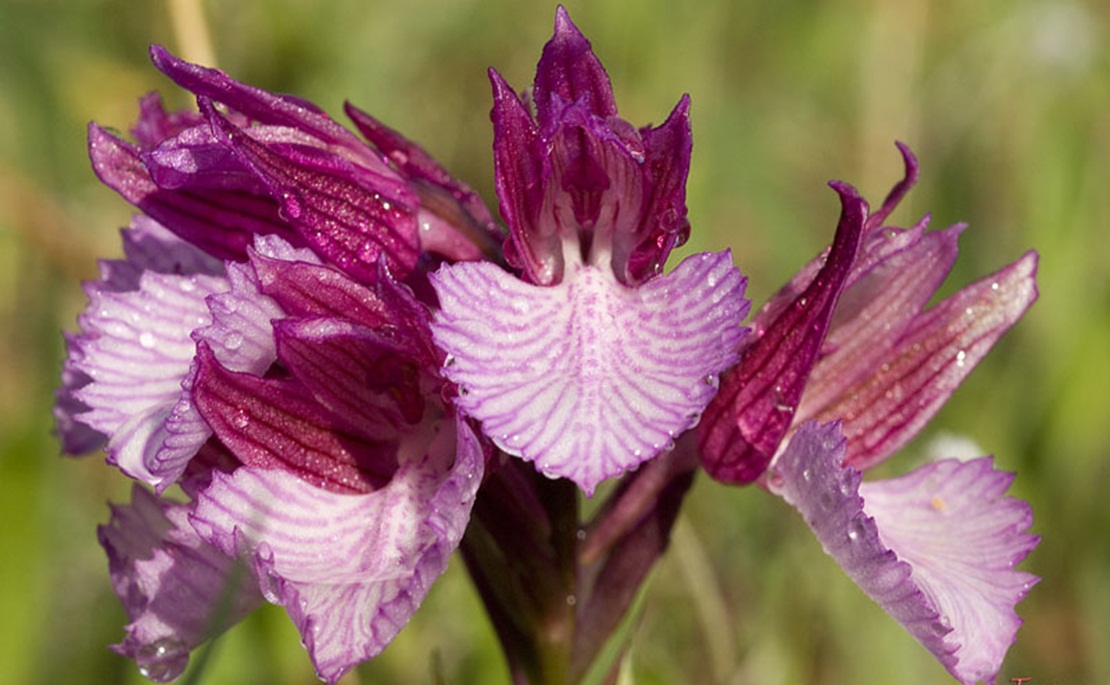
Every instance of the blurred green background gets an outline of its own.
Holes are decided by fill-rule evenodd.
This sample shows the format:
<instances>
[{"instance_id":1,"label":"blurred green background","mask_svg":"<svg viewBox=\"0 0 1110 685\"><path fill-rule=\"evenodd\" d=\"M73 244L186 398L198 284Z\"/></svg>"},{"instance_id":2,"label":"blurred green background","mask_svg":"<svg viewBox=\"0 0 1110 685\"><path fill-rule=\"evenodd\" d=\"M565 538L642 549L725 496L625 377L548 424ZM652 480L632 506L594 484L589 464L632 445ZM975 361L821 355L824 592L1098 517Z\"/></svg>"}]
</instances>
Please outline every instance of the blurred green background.
<instances>
[{"instance_id":1,"label":"blurred green background","mask_svg":"<svg viewBox=\"0 0 1110 685\"><path fill-rule=\"evenodd\" d=\"M1110 255L1106 235L1110 226L1110 5L1098 0L867 0L679 3L585 0L567 5L610 71L624 118L639 124L662 121L683 91L692 94L695 147L688 202L695 235L686 251L731 247L758 303L830 239L839 208L826 180L848 179L876 204L902 172L893 140L909 142L921 159L923 180L894 219L905 225L930 210L937 226L969 221L950 289L1015 259L1030 246L1041 251L1041 300L962 388L925 434L889 466L889 472L907 472L945 433L970 437L1019 476L1012 493L1031 501L1043 542L1023 567L1045 578L1018 608L1026 622L998 680L1029 676L1031 685L1110 683L1110 514L1105 487L1110 478ZM146 46L158 41L192 59L209 59L171 3L128 0L0 0L0 683L144 683L132 665L104 648L121 638L124 615L111 591L94 527L107 519L106 501L125 499L129 483L99 457L61 459L48 414L63 352L60 330L71 329L84 300L79 281L96 276L96 257L119 255L117 229L128 222L130 207L96 181L88 166L83 137L89 119L124 131L132 124L139 95L160 88L173 106L190 103L146 62ZM654 576L635 626L627 683L870 684L951 682L932 658L845 578L790 509L756 489L728 489L702 479L691 494L671 552ZM449 168L492 199L487 66L495 66L519 89L529 84L542 44L550 34L554 4L502 0L244 1L203 6L216 63L243 81L311 99L339 117L346 98L421 142ZM507 680L490 628L459 564L454 564L409 627L383 655L343 683L463 683L498 683ZM315 683L296 635L281 610L269 606L216 642L201 683Z\"/></svg>"}]
</instances>

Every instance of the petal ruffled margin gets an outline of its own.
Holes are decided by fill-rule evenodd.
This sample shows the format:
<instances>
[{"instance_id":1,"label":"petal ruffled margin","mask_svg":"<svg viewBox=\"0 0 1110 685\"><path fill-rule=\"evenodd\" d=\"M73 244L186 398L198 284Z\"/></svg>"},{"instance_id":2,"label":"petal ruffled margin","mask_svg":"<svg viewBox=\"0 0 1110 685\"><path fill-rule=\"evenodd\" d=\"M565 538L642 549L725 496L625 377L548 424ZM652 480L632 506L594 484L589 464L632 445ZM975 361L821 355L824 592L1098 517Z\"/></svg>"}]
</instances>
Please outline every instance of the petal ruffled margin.
<instances>
[{"instance_id":1,"label":"petal ruffled margin","mask_svg":"<svg viewBox=\"0 0 1110 685\"><path fill-rule=\"evenodd\" d=\"M846 443L838 423L803 423L773 466L769 487L798 509L826 551L855 582L924 646L962 683L969 685L982 680L992 684L1021 622L1013 608L1039 579L1014 568L1036 545L1040 538L1026 533L1033 519L1027 503L1005 496L1013 475L994 470L989 457L966 462L951 460L929 464L904 477L863 485L861 472L843 464Z\"/></svg>"},{"instance_id":2,"label":"petal ruffled margin","mask_svg":"<svg viewBox=\"0 0 1110 685\"><path fill-rule=\"evenodd\" d=\"M212 485L199 495L192 523L200 536L232 557L246 557L268 601L285 606L298 629L321 678L332 684L358 663L376 656L394 637L414 613L461 539L483 471L484 453L478 438L461 417L454 428L445 424L425 456L409 455L386 488L365 495L344 495L316 488L287 471L240 468L232 474L214 472Z\"/></svg>"},{"instance_id":3,"label":"petal ruffled margin","mask_svg":"<svg viewBox=\"0 0 1110 685\"><path fill-rule=\"evenodd\" d=\"M488 262L445 266L431 276L442 306L432 327L437 342L449 355L443 374L460 386L457 406L483 423L483 431L506 452L534 462L546 476L570 478L590 494L600 481L630 470L663 451L674 438L695 424L716 390L717 375L737 360L735 351L746 330L740 327L750 304L742 297L746 281L732 265L729 252L694 254L669 274L632 289L619 284L610 271L581 266L555 287L529 285Z\"/></svg>"}]
</instances>

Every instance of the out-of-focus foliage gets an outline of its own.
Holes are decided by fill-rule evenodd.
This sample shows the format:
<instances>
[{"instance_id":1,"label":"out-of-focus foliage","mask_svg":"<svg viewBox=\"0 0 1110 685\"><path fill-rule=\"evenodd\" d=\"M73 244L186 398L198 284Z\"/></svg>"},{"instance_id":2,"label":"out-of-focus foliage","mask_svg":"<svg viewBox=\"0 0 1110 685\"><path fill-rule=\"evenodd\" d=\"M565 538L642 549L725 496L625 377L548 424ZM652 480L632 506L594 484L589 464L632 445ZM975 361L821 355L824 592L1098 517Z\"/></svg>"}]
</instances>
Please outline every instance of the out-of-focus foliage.
<instances>
[{"instance_id":1,"label":"out-of-focus foliage","mask_svg":"<svg viewBox=\"0 0 1110 685\"><path fill-rule=\"evenodd\" d=\"M927 434L887 468L892 474L908 470L944 431L971 438L1019 475L1014 493L1031 501L1043 542L1025 566L1045 579L1018 609L1027 621L998 681L1030 676L1036 683L1110 683L1110 511L1104 491L1110 475L1110 156L1110 5L1094 0L901 0L642 2L571 0L567 6L608 67L627 119L660 122L683 91L692 95L695 147L689 192L694 250L731 247L757 303L830 239L838 213L834 194L822 185L832 177L854 182L876 204L902 171L893 140L909 142L922 160L922 183L895 219L907 224L929 209L938 225L969 221L953 282L962 283L1016 258L1030 245L1041 251L1041 300L955 397ZM71 329L84 300L78 282L96 275L96 257L118 255L117 228L127 223L130 208L97 182L87 165L83 130L88 119L126 131L141 93L158 88L176 107L190 104L146 62L146 45L156 41L193 58L198 45L171 18L169 3L116 0L0 0L0 683L144 683L132 665L104 648L121 637L124 617L111 591L94 527L107 519L106 500L124 498L129 484L99 457L63 461L50 434L49 409L62 355L61 329ZM671 552L654 577L632 630L628 683L949 683L930 657L840 574L790 509L754 488L727 489L702 480L691 495ZM526 85L551 28L554 5L503 0L258 1L207 3L204 10L218 64L241 80L314 100L338 117L346 98L420 141L449 168L493 199L486 67L494 65L516 86ZM457 563L394 645L345 683L503 683L505 675L490 628ZM207 683L315 683L290 622L272 608L253 617L216 643L199 681Z\"/></svg>"}]
</instances>

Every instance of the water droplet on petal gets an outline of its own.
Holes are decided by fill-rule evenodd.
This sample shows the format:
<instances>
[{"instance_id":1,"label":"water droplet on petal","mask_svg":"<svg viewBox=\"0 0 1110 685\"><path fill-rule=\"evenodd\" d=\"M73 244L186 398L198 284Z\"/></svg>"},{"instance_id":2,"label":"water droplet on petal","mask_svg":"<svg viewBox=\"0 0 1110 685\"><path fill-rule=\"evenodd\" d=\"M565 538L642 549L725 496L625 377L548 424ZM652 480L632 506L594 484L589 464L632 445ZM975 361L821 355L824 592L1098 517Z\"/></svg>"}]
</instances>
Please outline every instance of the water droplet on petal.
<instances>
[{"instance_id":1,"label":"water droplet on petal","mask_svg":"<svg viewBox=\"0 0 1110 685\"><path fill-rule=\"evenodd\" d=\"M224 342L224 346L229 350L237 350L242 346L244 339L240 333L233 332L226 336Z\"/></svg>"},{"instance_id":2,"label":"water droplet on petal","mask_svg":"<svg viewBox=\"0 0 1110 685\"><path fill-rule=\"evenodd\" d=\"M154 347L155 342L155 338L153 333L147 331L140 334L139 339L139 343L143 348L150 349Z\"/></svg>"},{"instance_id":3,"label":"water droplet on petal","mask_svg":"<svg viewBox=\"0 0 1110 685\"><path fill-rule=\"evenodd\" d=\"M807 468L802 471L802 477L804 481L809 482L812 480L813 474L811 469Z\"/></svg>"},{"instance_id":4,"label":"water droplet on petal","mask_svg":"<svg viewBox=\"0 0 1110 685\"><path fill-rule=\"evenodd\" d=\"M957 351L956 360L956 365L959 367L965 367L967 354L964 350Z\"/></svg>"},{"instance_id":5,"label":"water droplet on petal","mask_svg":"<svg viewBox=\"0 0 1110 685\"><path fill-rule=\"evenodd\" d=\"M188 650L184 643L174 638L163 638L139 649L135 655L135 659L143 676L155 682L169 682L180 676L185 669L188 662Z\"/></svg>"},{"instance_id":6,"label":"water droplet on petal","mask_svg":"<svg viewBox=\"0 0 1110 685\"><path fill-rule=\"evenodd\" d=\"M854 542L864 538L866 532L862 520L858 518L853 518L848 525L847 535L849 539Z\"/></svg>"},{"instance_id":7,"label":"water droplet on petal","mask_svg":"<svg viewBox=\"0 0 1110 685\"><path fill-rule=\"evenodd\" d=\"M231 419L233 425L238 428L241 429L245 428L250 422L250 417L244 410L240 410L234 414Z\"/></svg>"}]
</instances>

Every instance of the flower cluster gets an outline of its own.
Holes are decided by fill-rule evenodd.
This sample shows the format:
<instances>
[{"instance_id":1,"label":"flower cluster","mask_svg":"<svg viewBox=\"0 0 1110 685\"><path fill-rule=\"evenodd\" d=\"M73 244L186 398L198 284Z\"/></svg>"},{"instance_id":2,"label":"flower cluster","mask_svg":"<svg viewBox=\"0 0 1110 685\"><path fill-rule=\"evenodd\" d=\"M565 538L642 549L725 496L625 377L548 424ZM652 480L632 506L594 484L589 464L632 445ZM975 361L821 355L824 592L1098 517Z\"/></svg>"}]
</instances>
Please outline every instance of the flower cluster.
<instances>
[{"instance_id":1,"label":"flower cluster","mask_svg":"<svg viewBox=\"0 0 1110 685\"><path fill-rule=\"evenodd\" d=\"M637 128L619 116L607 74L562 7L526 99L492 69L495 175L503 230L477 195L412 142L348 104L360 138L302 99L266 93L152 47L154 66L197 97L197 111L166 112L153 94L143 99L132 142L90 125L89 151L97 176L141 211L123 233L124 259L103 262L69 348L55 414L64 449L76 454L104 447L110 463L141 484L100 531L114 586L132 620L118 649L155 681L172 680L184 670L190 651L267 600L287 609L321 678L329 683L384 649L412 615L469 529L484 524L487 534L462 547L512 663L531 673L573 674L519 654L531 613L514 609L493 576L525 568L524 601L547 590L545 564L579 588L577 643L603 642L660 552L698 460L710 476L727 483L757 482L796 507L843 569L964 683L993 679L1020 622L1013 609L1036 579L1013 568L1035 545L1028 505L1004 496L1011 479L986 460L935 462L894 480L862 483L861 471L886 459L916 434L981 358L1036 298L1034 253L926 308L956 258L959 228L890 228L883 222L916 180L917 162L905 146L906 176L876 213L846 184L833 184L844 208L832 247L807 265L746 326L745 281L726 252L695 254L664 274L669 253L689 236L684 192L691 147L688 98L683 97L661 126ZM576 495L620 478L591 524L578 525ZM537 553L512 526L565 541ZM573 483L570 499L545 496L543 483ZM185 501L163 495L177 484Z\"/></svg>"}]
</instances>

